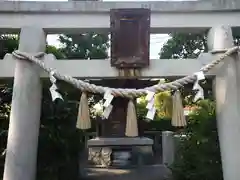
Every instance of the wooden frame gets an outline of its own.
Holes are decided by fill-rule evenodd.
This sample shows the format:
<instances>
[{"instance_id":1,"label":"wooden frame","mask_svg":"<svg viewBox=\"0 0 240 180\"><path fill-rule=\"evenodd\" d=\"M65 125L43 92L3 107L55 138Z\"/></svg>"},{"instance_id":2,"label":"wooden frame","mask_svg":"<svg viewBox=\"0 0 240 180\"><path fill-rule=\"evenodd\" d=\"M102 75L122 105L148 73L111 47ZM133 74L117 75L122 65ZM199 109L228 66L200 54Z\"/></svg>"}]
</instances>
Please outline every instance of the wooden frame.
<instances>
[{"instance_id":1,"label":"wooden frame","mask_svg":"<svg viewBox=\"0 0 240 180\"><path fill-rule=\"evenodd\" d=\"M111 33L111 66L119 68L143 68L149 66L149 53L150 31L150 9L137 8L137 9L110 9Z\"/></svg>"}]
</instances>

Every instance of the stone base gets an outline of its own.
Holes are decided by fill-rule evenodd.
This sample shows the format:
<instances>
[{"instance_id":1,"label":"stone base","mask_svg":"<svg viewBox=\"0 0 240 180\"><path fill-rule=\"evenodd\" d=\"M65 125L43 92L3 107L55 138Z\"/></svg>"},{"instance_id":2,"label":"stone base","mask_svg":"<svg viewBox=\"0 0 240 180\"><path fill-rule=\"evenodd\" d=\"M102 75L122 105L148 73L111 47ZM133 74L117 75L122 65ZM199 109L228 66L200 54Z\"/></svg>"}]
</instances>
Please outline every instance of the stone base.
<instances>
[{"instance_id":1,"label":"stone base","mask_svg":"<svg viewBox=\"0 0 240 180\"><path fill-rule=\"evenodd\" d=\"M152 150L153 140L148 138L142 137L131 138L125 137L127 138L97 138L89 140L87 144L88 146L88 160L91 165L99 166L103 167L116 166L137 166L141 165L152 164L153 160L153 152Z\"/></svg>"}]
</instances>

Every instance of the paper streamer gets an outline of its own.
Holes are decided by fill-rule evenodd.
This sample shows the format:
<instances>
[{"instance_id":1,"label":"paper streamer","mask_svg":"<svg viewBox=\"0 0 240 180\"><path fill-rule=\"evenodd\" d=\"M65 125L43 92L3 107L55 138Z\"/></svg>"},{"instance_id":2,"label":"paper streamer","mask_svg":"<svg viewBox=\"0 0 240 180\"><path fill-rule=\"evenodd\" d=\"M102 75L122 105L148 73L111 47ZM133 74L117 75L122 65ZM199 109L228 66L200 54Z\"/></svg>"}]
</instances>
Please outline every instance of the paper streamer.
<instances>
[{"instance_id":1,"label":"paper streamer","mask_svg":"<svg viewBox=\"0 0 240 180\"><path fill-rule=\"evenodd\" d=\"M111 93L111 91L107 91L106 93L105 91L104 97L105 101L103 105L104 107L108 107L111 103L114 97Z\"/></svg>"},{"instance_id":2,"label":"paper streamer","mask_svg":"<svg viewBox=\"0 0 240 180\"><path fill-rule=\"evenodd\" d=\"M154 106L152 109L148 110L148 112L146 116L147 119L149 119L153 120L155 116L156 110L156 109Z\"/></svg>"},{"instance_id":3,"label":"paper streamer","mask_svg":"<svg viewBox=\"0 0 240 180\"><path fill-rule=\"evenodd\" d=\"M52 100L53 101L57 100L55 99L59 99L63 100L63 99L60 93L58 92L57 91L58 87L57 89L56 82L57 81L55 77L54 78L54 74L53 70L50 74L50 80L52 84L52 85L49 89L51 94Z\"/></svg>"},{"instance_id":4,"label":"paper streamer","mask_svg":"<svg viewBox=\"0 0 240 180\"><path fill-rule=\"evenodd\" d=\"M147 96L145 98L146 101L147 99L148 103L146 107L148 110L146 117L148 119L153 120L156 112L156 108L154 106L154 102L155 92L149 91L147 91Z\"/></svg>"},{"instance_id":5,"label":"paper streamer","mask_svg":"<svg viewBox=\"0 0 240 180\"><path fill-rule=\"evenodd\" d=\"M53 70L51 73L50 71L50 80L52 84L55 84L57 80L56 79L54 76L54 72L55 73Z\"/></svg>"},{"instance_id":6,"label":"paper streamer","mask_svg":"<svg viewBox=\"0 0 240 180\"><path fill-rule=\"evenodd\" d=\"M201 72L197 72L193 74L197 76L197 81L204 80L205 79L205 75L204 75L203 71L199 71Z\"/></svg>"},{"instance_id":7,"label":"paper streamer","mask_svg":"<svg viewBox=\"0 0 240 180\"><path fill-rule=\"evenodd\" d=\"M197 92L193 100L195 102L200 99L204 99L204 91L202 87L200 86L199 82L200 80L204 80L205 78L205 76L203 72L201 71L194 74L195 76L196 74L197 79L194 84L193 89L193 90L197 90Z\"/></svg>"},{"instance_id":8,"label":"paper streamer","mask_svg":"<svg viewBox=\"0 0 240 180\"><path fill-rule=\"evenodd\" d=\"M154 106L154 98L152 98L148 103L146 107L148 110L152 109Z\"/></svg>"},{"instance_id":9,"label":"paper streamer","mask_svg":"<svg viewBox=\"0 0 240 180\"><path fill-rule=\"evenodd\" d=\"M103 112L103 116L105 119L109 119L108 118L113 108L113 105L112 107L111 103L114 97L111 92L112 91L106 91L104 95L105 103L104 101L103 107L105 107Z\"/></svg>"},{"instance_id":10,"label":"paper streamer","mask_svg":"<svg viewBox=\"0 0 240 180\"><path fill-rule=\"evenodd\" d=\"M109 106L105 108L102 116L106 119L108 119L109 116L113 108L114 107L110 104Z\"/></svg>"},{"instance_id":11,"label":"paper streamer","mask_svg":"<svg viewBox=\"0 0 240 180\"><path fill-rule=\"evenodd\" d=\"M146 95L145 100L150 101L154 98L155 92L149 91L147 91L147 97Z\"/></svg>"},{"instance_id":12,"label":"paper streamer","mask_svg":"<svg viewBox=\"0 0 240 180\"><path fill-rule=\"evenodd\" d=\"M57 100L55 99L59 99L63 100L63 99L60 93L58 92L57 91L57 86L55 84L51 84L53 85L49 88L51 94L52 100L53 101Z\"/></svg>"}]
</instances>

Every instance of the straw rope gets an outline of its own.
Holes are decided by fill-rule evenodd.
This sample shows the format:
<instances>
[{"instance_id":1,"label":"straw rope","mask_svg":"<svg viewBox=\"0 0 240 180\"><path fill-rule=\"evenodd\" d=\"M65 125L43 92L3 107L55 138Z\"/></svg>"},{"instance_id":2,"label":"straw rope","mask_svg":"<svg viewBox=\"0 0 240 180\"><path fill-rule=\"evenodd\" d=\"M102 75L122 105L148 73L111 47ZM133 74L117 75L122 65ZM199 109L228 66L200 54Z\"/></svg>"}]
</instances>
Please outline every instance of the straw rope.
<instances>
[{"instance_id":1,"label":"straw rope","mask_svg":"<svg viewBox=\"0 0 240 180\"><path fill-rule=\"evenodd\" d=\"M29 54L25 52L21 52L17 50L12 53L17 59L24 60L28 60L34 63L50 74L50 73L54 72L53 76L57 79L62 80L66 82L71 84L82 91L86 91L88 92L104 94L105 92L110 90L113 95L116 96L131 98L142 96L147 94L147 91L152 91L157 93L158 92L170 90L176 90L180 88L186 84L194 82L197 80L197 76L194 74L187 76L168 83L160 84L159 84L141 89L131 89L125 88L127 89L119 88L112 88L94 85L84 81L80 80L77 79L70 76L64 75L52 68L46 66L43 61L39 60L38 58L43 56L46 54L42 53L38 53L34 56ZM225 59L226 57L231 55L239 50L239 47L234 47L229 49L223 54L218 58L210 63L202 67L200 70L201 71L205 73L212 69L214 67Z\"/></svg>"}]
</instances>

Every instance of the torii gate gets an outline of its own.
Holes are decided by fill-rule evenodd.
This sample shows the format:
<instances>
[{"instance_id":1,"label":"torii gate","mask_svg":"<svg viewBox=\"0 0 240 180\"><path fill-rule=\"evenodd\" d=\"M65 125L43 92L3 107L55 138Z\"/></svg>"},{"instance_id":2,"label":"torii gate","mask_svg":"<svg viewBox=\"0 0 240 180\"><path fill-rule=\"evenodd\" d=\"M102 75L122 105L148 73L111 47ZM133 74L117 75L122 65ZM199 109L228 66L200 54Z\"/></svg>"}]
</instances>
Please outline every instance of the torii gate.
<instances>
[{"instance_id":1,"label":"torii gate","mask_svg":"<svg viewBox=\"0 0 240 180\"><path fill-rule=\"evenodd\" d=\"M208 39L208 45L210 52L212 49L215 53L204 54L197 59L173 60L151 60L148 68L142 70L141 78L168 77L179 77L191 74L199 70L203 64L210 62L213 58L220 55L233 45L233 41L231 27L239 27L240 5L237 0L220 3L215 3L211 1L181 2L66 2L0 2L0 31L5 32L19 31L21 28L19 50L34 54L45 50L46 40L46 34L49 33L79 32L89 30L101 31L109 29L109 10L113 8L151 8L151 33L164 33L172 31L196 31L210 29ZM41 102L41 83L40 78L48 77L31 63L14 59L11 55L7 55L0 63L0 79L14 78L14 88L7 149L4 177L4 180L34 180L36 172L36 164ZM240 73L239 67L238 54L234 56L228 57L227 61L216 69L212 70L208 75L215 79L214 87L217 104L217 109L218 127L224 178L226 180L238 180L240 173L239 169L240 165L240 145L236 142L240 134L240 123L239 119L240 115L239 107L240 103L239 94L240 87L239 83ZM64 74L80 78L116 78L118 71L114 68L110 67L110 62L99 60L83 61L67 60L55 61L53 55L47 55L42 59L46 64L57 69Z\"/></svg>"}]
</instances>

